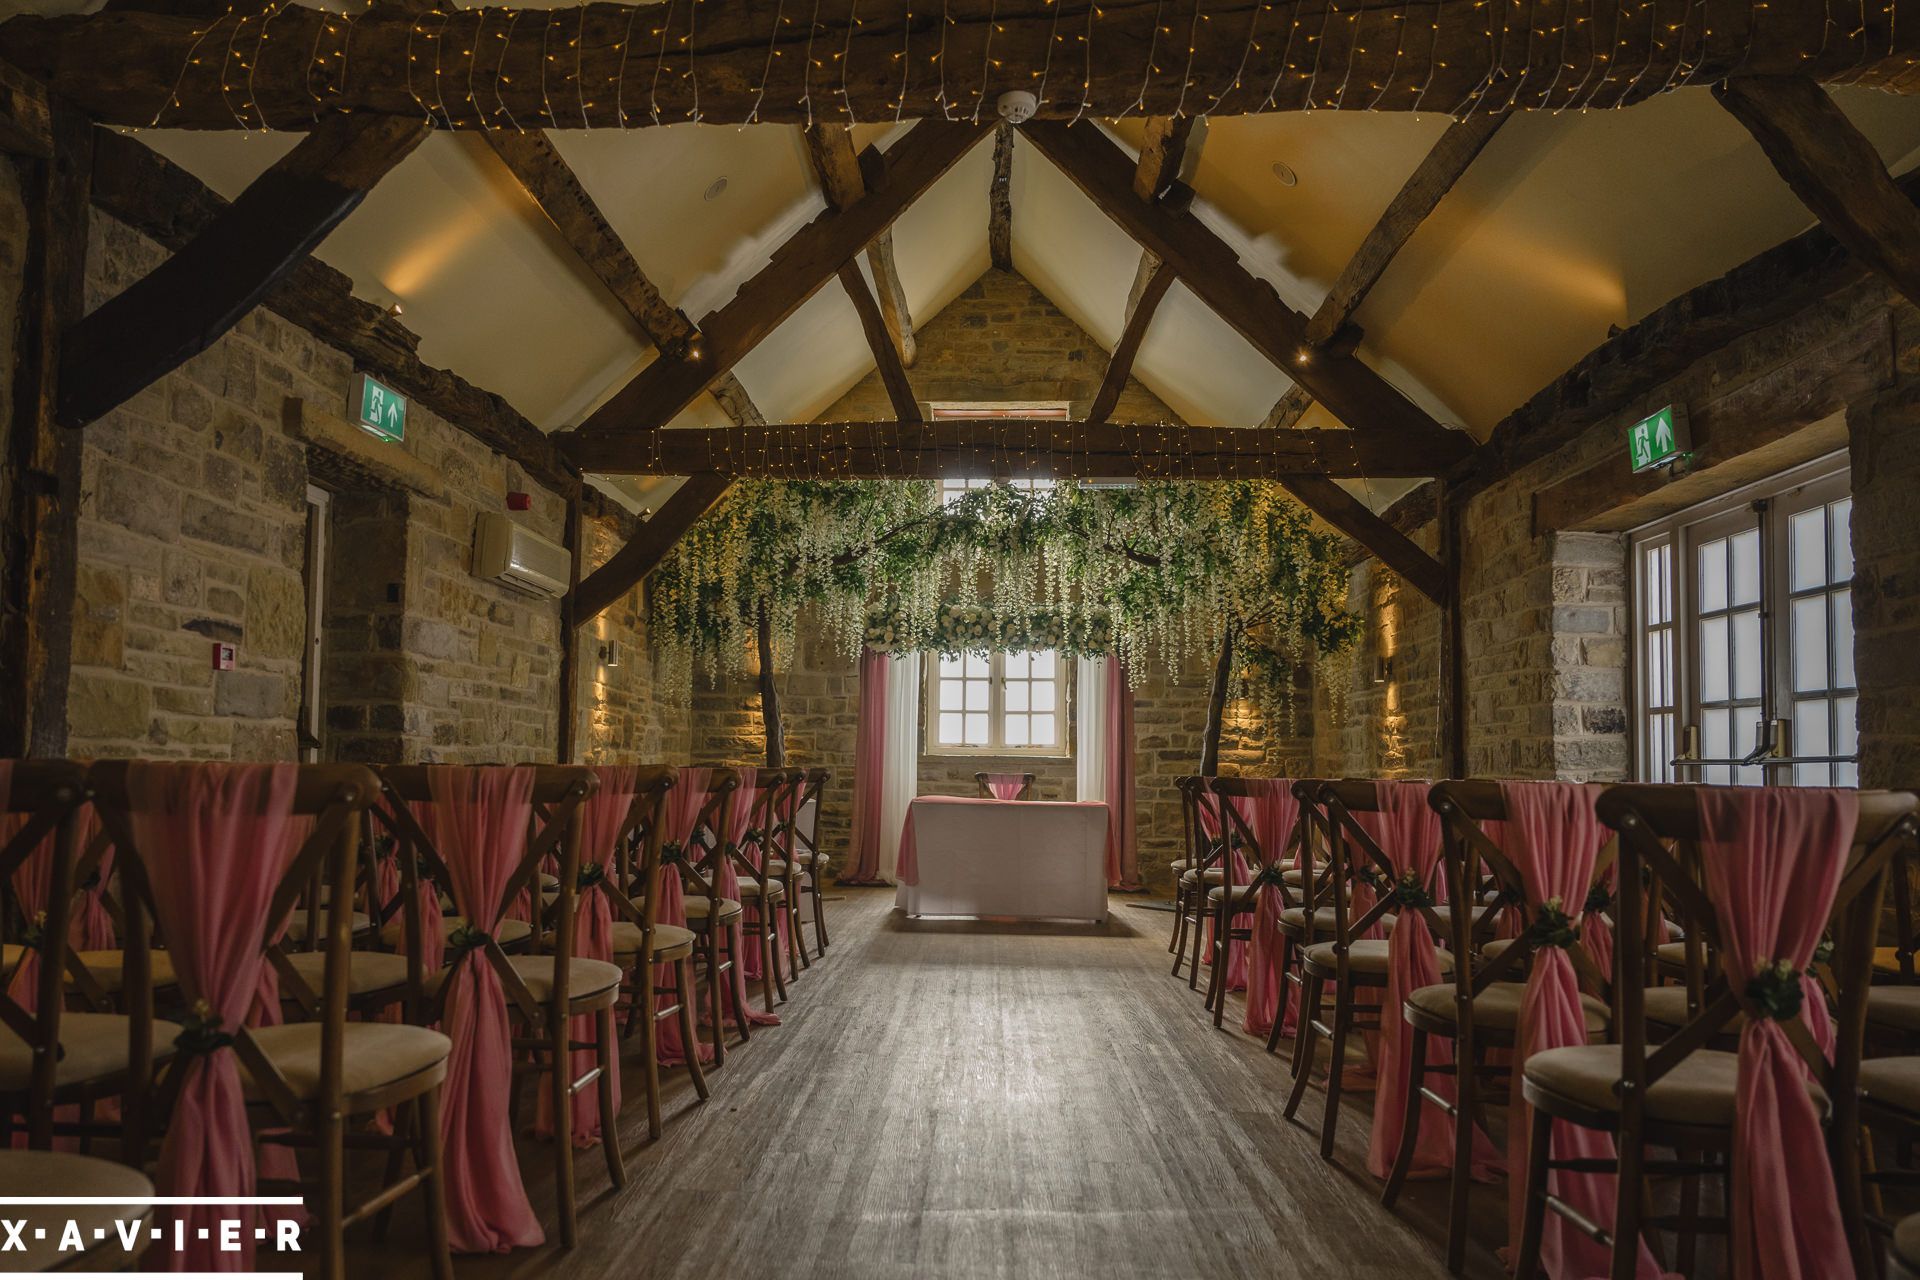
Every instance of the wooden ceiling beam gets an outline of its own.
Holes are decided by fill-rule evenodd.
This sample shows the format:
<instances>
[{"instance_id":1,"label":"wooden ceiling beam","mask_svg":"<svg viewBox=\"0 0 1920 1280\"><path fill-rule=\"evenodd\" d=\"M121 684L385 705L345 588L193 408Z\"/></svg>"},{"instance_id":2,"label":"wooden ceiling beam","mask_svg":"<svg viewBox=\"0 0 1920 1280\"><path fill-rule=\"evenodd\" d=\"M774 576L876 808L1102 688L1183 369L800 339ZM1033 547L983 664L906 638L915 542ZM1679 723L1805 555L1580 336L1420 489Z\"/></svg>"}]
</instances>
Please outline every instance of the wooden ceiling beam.
<instances>
[{"instance_id":1,"label":"wooden ceiling beam","mask_svg":"<svg viewBox=\"0 0 1920 1280\"><path fill-rule=\"evenodd\" d=\"M579 477L558 454L548 437L501 397L476 387L452 372L425 364L418 356L419 337L381 307L353 296L351 279L309 255L268 292L262 303L281 317L341 351L428 410L515 462L538 482L565 496L579 490ZM96 207L167 248L179 251L214 223L228 204L202 182L131 136L96 128L91 195Z\"/></svg>"},{"instance_id":2,"label":"wooden ceiling beam","mask_svg":"<svg viewBox=\"0 0 1920 1280\"><path fill-rule=\"evenodd\" d=\"M873 354L884 386L897 418L903 422L917 422L922 418L906 368L888 333L881 310L855 259L840 267L838 276L860 320L864 335Z\"/></svg>"},{"instance_id":3,"label":"wooden ceiling beam","mask_svg":"<svg viewBox=\"0 0 1920 1280\"><path fill-rule=\"evenodd\" d=\"M1714 97L1747 128L1787 185L1844 247L1901 291L1910 302L1920 302L1920 214L1888 173L1875 148L1819 84L1801 76L1741 77L1714 84Z\"/></svg>"},{"instance_id":4,"label":"wooden ceiling beam","mask_svg":"<svg viewBox=\"0 0 1920 1280\"><path fill-rule=\"evenodd\" d=\"M0 153L39 159L52 159L54 150L49 103L44 88L7 63L0 61Z\"/></svg>"},{"instance_id":5,"label":"wooden ceiling beam","mask_svg":"<svg viewBox=\"0 0 1920 1280\"><path fill-rule=\"evenodd\" d=\"M1007 9L972 0L944 12L902 0L867 0L853 25L841 11L772 29L765 7L750 0L704 0L695 23L688 8L667 16L674 72L655 76L654 58L627 49L628 36L663 21L659 5L604 3L560 11L460 8L422 33L411 18L375 7L349 23L313 6L238 7L210 30L200 17L126 12L16 17L0 26L0 53L104 124L218 129L309 127L316 111L364 109L431 119L443 127L602 128L700 120L721 124L985 117L1006 90L1033 90L1051 64L1039 118L1246 114L1266 110L1420 111L1461 117L1517 108L1613 107L1734 75L1803 75L1913 93L1912 59L1920 53L1920 0L1890 0L1835 28L1821 0L1702 0L1687 26L1714 36L1676 39L1625 0L1611 0L1570 34L1561 7L1515 12L1501 39L1488 40L1484 0L1438 0L1409 19L1403 4L1342 5L1338 0L1216 0L1199 23L1191 0L1102 0L1079 66L1063 71L1066 33L1087 27L1088 0ZM1157 25L1195 35L1177 73L1141 77ZM253 49L244 95L235 95L222 58L189 59L200 40L208 47ZM829 90L809 57L809 47L838 54ZM1287 28L1322 33L1310 56L1281 36ZM407 74L432 56L431 86ZM909 39L916 54L902 66L901 49ZM943 68L973 68L961 82ZM570 56L548 61L557 41ZM941 47L938 64L917 55Z\"/></svg>"},{"instance_id":6,"label":"wooden ceiling beam","mask_svg":"<svg viewBox=\"0 0 1920 1280\"><path fill-rule=\"evenodd\" d=\"M1302 474L1385 477L1435 475L1452 455L1416 441L1395 441L1348 430L1273 432L1247 428L1191 427L1178 424L1095 424L1044 419L941 419L928 423L866 422L791 424L757 428L672 429L569 439L565 445L582 470L610 474L777 476L793 478L874 478L949 475L1050 474L1089 477L1252 478Z\"/></svg>"},{"instance_id":7,"label":"wooden ceiling beam","mask_svg":"<svg viewBox=\"0 0 1920 1280\"><path fill-rule=\"evenodd\" d=\"M1450 575L1438 560L1328 477L1324 475L1285 475L1278 478L1282 486L1334 528L1347 535L1399 575L1401 579L1437 605L1446 606L1451 598Z\"/></svg>"},{"instance_id":8,"label":"wooden ceiling beam","mask_svg":"<svg viewBox=\"0 0 1920 1280\"><path fill-rule=\"evenodd\" d=\"M843 211L866 194L865 178L847 126L820 124L803 132L811 161L829 205ZM866 254L880 311L901 362L911 368L917 353L912 316L896 264L890 227L875 237Z\"/></svg>"},{"instance_id":9,"label":"wooden ceiling beam","mask_svg":"<svg viewBox=\"0 0 1920 1280\"><path fill-rule=\"evenodd\" d=\"M683 353L697 332L692 322L663 298L550 139L539 131L500 130L483 134L488 144L578 258L626 310L646 339L662 352ZM729 371L717 378L708 389L735 425L762 425L766 420L745 389Z\"/></svg>"},{"instance_id":10,"label":"wooden ceiling beam","mask_svg":"<svg viewBox=\"0 0 1920 1280\"><path fill-rule=\"evenodd\" d=\"M1504 122L1506 116L1477 116L1451 125L1399 190L1353 254L1325 298L1306 323L1306 342L1325 351L1337 347L1336 337L1351 341L1358 336L1352 327L1353 315L1405 244L1457 182ZM1276 427L1295 426L1312 402L1312 397L1296 384L1276 403L1266 422Z\"/></svg>"},{"instance_id":11,"label":"wooden ceiling beam","mask_svg":"<svg viewBox=\"0 0 1920 1280\"><path fill-rule=\"evenodd\" d=\"M1087 421L1091 424L1103 423L1109 420L1127 383L1131 370L1152 315L1174 280L1175 272L1170 265L1156 259L1154 268L1143 290L1130 301L1130 311L1123 331L1111 354L1103 379L1087 413Z\"/></svg>"},{"instance_id":12,"label":"wooden ceiling beam","mask_svg":"<svg viewBox=\"0 0 1920 1280\"><path fill-rule=\"evenodd\" d=\"M920 122L886 154L885 164L868 182L868 195L844 211L825 210L774 252L769 265L746 283L731 301L699 322L703 342L679 355L662 354L591 415L572 436L591 439L661 427L693 401L717 376L727 371L858 254L971 148L985 128L958 123Z\"/></svg>"},{"instance_id":13,"label":"wooden ceiling beam","mask_svg":"<svg viewBox=\"0 0 1920 1280\"><path fill-rule=\"evenodd\" d=\"M1463 433L1448 431L1355 357L1315 351L1305 341L1305 319L1282 303L1270 284L1250 274L1229 246L1190 212L1139 200L1132 191L1132 165L1121 150L1096 129L1036 121L1023 127L1030 141L1145 249L1171 264L1181 282L1260 351L1357 431L1402 443L1431 445L1431 452L1463 456L1472 442Z\"/></svg>"},{"instance_id":14,"label":"wooden ceiling beam","mask_svg":"<svg viewBox=\"0 0 1920 1280\"><path fill-rule=\"evenodd\" d=\"M1147 120L1142 147L1135 168L1133 185L1136 196L1151 202L1166 196L1191 168L1205 131L1194 116L1176 118L1158 117ZM1150 251L1142 250L1126 305L1122 341L1139 318L1140 333L1134 337L1136 349L1146 324L1172 281L1161 278L1161 260ZM1147 316L1138 316L1143 302L1158 279L1160 283L1147 304Z\"/></svg>"},{"instance_id":15,"label":"wooden ceiling beam","mask_svg":"<svg viewBox=\"0 0 1920 1280\"><path fill-rule=\"evenodd\" d=\"M1013 271L1011 252L1011 184L1013 145L1013 128L1002 122L995 131L993 175L989 186L989 243L990 261L997 270Z\"/></svg>"},{"instance_id":16,"label":"wooden ceiling beam","mask_svg":"<svg viewBox=\"0 0 1920 1280\"><path fill-rule=\"evenodd\" d=\"M372 187L426 138L431 130L424 120L382 116L336 116L327 118L160 266L82 319L63 343L58 416L65 425L78 427L97 418L214 343L286 278L361 201Z\"/></svg>"},{"instance_id":17,"label":"wooden ceiling beam","mask_svg":"<svg viewBox=\"0 0 1920 1280\"><path fill-rule=\"evenodd\" d=\"M573 593L573 620L576 627L586 624L628 593L662 562L696 521L722 499L732 481L709 473L690 475L653 516L643 523L625 545L579 582Z\"/></svg>"}]
</instances>

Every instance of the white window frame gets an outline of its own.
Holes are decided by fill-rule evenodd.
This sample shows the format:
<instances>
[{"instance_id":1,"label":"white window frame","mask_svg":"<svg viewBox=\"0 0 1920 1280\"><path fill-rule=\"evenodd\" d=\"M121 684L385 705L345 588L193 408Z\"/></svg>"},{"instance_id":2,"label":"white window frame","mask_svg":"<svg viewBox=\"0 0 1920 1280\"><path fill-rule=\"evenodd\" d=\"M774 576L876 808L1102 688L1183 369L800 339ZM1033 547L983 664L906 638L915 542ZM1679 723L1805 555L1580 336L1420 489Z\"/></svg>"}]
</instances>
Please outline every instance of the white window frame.
<instances>
[{"instance_id":1,"label":"white window frame","mask_svg":"<svg viewBox=\"0 0 1920 1280\"><path fill-rule=\"evenodd\" d=\"M938 738L940 707L940 654L929 654L925 664L923 748L926 755L941 757L1071 759L1069 707L1072 665L1059 651L1047 651L1054 653L1056 673L1053 680L1055 691L1056 742L1045 745L1011 746L1004 742L1005 723L1006 654L997 651L980 654L988 659L988 708L989 742L981 745L941 743Z\"/></svg>"},{"instance_id":2,"label":"white window frame","mask_svg":"<svg viewBox=\"0 0 1920 1280\"><path fill-rule=\"evenodd\" d=\"M1826 633L1828 688L1796 695L1792 665L1792 601L1821 593L1831 601L1850 588L1849 579L1798 592L1791 589L1791 518L1850 498L1852 480L1844 451L1817 459L1632 531L1629 538L1630 618L1629 694L1633 775L1637 780L1785 785L1829 785L1800 753L1794 721L1796 700L1826 699L1829 722L1822 730L1831 736L1841 701L1857 697L1857 685L1840 682L1845 669L1835 660L1831 606ZM1745 769L1716 762L1740 756L1740 751L1705 761L1700 654L1700 613L1697 606L1698 547L1741 528L1759 528L1761 695L1758 705L1737 710L1767 724L1754 732L1772 733L1775 722L1788 722L1776 753ZM1650 705L1649 632L1661 629L1647 576L1648 551L1665 546L1671 558L1672 737L1664 740L1650 718L1663 709ZM1856 785L1857 739L1852 763L1833 762L1832 785ZM1736 721L1732 736L1737 745L1744 726ZM1830 742L1813 755L1834 756Z\"/></svg>"}]
</instances>

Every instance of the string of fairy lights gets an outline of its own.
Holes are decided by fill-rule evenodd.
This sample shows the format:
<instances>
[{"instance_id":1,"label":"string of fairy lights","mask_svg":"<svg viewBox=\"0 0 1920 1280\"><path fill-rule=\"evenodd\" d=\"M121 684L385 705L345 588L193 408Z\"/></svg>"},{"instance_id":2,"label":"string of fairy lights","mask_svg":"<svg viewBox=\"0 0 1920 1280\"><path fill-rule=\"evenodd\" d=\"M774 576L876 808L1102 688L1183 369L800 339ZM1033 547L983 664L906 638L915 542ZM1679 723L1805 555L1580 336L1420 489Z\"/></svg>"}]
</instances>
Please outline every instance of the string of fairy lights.
<instances>
[{"instance_id":1,"label":"string of fairy lights","mask_svg":"<svg viewBox=\"0 0 1920 1280\"><path fill-rule=\"evenodd\" d=\"M421 113L443 128L627 127L718 119L702 109L702 76L728 90L728 124L778 119L858 124L857 104L884 93L894 122L926 114L978 123L1006 90L1025 87L1045 117L1200 115L1302 109L1437 111L1459 119L1521 107L1564 113L1616 106L1695 84L1708 67L1715 79L1747 66L1772 0L1748 0L1744 14L1700 0L1210 0L1031 0L1016 13L1008 0L939 0L909 0L880 18L859 0L777 0L755 9L721 0L663 0L646 6L580 5L535 9L452 6L410 10L372 0L348 14L314 9L286 0L238 0L190 32L181 65L149 124L162 128L187 94L213 89L236 127L247 130L304 125L339 107L360 74L391 75L391 58L364 69L374 28L388 50L402 22L404 93ZM1853 54L1851 79L1900 52L1894 0L1819 0L1824 14L1818 45L1798 54L1844 80L1829 58L1837 42ZM305 91L300 116L269 119L257 78L270 53L275 59L275 112L284 107L288 82ZM275 24L297 32L304 54L289 55ZM701 19L709 6L725 10L717 31ZM1265 94L1247 81L1256 67L1266 74ZM535 93L514 81L537 67ZM1431 100L1444 71L1450 101ZM302 57L291 82L281 59ZM979 67L954 65L963 50ZM716 82L712 60L727 60Z\"/></svg>"}]
</instances>

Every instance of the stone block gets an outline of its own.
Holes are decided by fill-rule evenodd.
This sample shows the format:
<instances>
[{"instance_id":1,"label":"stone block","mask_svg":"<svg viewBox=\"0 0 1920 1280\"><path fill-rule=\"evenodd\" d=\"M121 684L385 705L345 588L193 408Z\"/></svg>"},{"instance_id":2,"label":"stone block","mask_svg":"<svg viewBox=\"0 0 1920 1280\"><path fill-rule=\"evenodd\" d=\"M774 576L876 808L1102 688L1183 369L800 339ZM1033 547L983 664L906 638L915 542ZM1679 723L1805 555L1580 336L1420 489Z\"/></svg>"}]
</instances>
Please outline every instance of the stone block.
<instances>
[{"instance_id":1,"label":"stone block","mask_svg":"<svg viewBox=\"0 0 1920 1280\"><path fill-rule=\"evenodd\" d=\"M253 719L265 719L289 715L293 708L289 704L289 684L283 677L263 672L235 670L216 673L214 699L216 714Z\"/></svg>"},{"instance_id":2,"label":"stone block","mask_svg":"<svg viewBox=\"0 0 1920 1280\"><path fill-rule=\"evenodd\" d=\"M147 738L152 706L151 693L147 685L132 680L75 672L69 691L68 720L70 733L77 739L113 740L141 740Z\"/></svg>"},{"instance_id":3,"label":"stone block","mask_svg":"<svg viewBox=\"0 0 1920 1280\"><path fill-rule=\"evenodd\" d=\"M116 463L103 462L98 473L94 514L100 519L122 527L134 533L157 539L170 539L181 525L181 495L170 485L156 482L149 473Z\"/></svg>"},{"instance_id":4,"label":"stone block","mask_svg":"<svg viewBox=\"0 0 1920 1280\"><path fill-rule=\"evenodd\" d=\"M71 660L75 665L120 668L123 659L126 592L124 572L115 566L83 563L76 570L76 593L71 644Z\"/></svg>"},{"instance_id":5,"label":"stone block","mask_svg":"<svg viewBox=\"0 0 1920 1280\"><path fill-rule=\"evenodd\" d=\"M306 640L307 604L304 586L298 577L280 570L257 567L250 572L244 610L247 641L254 657L268 659L295 659L303 655Z\"/></svg>"}]
</instances>

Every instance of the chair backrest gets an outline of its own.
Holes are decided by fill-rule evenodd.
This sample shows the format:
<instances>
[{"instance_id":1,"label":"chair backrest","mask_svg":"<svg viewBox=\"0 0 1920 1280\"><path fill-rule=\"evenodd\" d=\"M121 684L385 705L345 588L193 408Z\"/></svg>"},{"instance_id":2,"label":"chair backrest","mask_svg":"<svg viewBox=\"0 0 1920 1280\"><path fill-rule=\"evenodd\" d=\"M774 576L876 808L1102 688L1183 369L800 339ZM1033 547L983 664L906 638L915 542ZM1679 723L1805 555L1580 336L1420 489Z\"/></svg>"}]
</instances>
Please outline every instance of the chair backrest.
<instances>
[{"instance_id":1,"label":"chair backrest","mask_svg":"<svg viewBox=\"0 0 1920 1280\"><path fill-rule=\"evenodd\" d=\"M1209 789L1216 799L1224 845L1230 850L1237 845L1243 852L1247 882L1271 885L1277 889L1283 908L1298 906L1297 897L1283 877L1283 861L1288 854L1298 852L1303 838L1303 807L1280 842L1263 840L1252 809L1272 786L1285 786L1291 793L1292 781L1284 779L1255 779L1236 777L1216 777L1209 780ZM1223 880L1229 892L1241 882L1242 867L1230 856L1223 859Z\"/></svg>"},{"instance_id":2,"label":"chair backrest","mask_svg":"<svg viewBox=\"0 0 1920 1280\"><path fill-rule=\"evenodd\" d=\"M818 836L826 786L833 776L831 770L818 766L805 770L803 783L795 810L795 822L793 832L796 853L819 854Z\"/></svg>"},{"instance_id":3,"label":"chair backrest","mask_svg":"<svg viewBox=\"0 0 1920 1280\"><path fill-rule=\"evenodd\" d=\"M288 1124L299 1123L308 1116L338 1113L343 1093L343 1046L349 990L348 952L352 933L352 898L349 892L364 810L379 795L380 781L364 766L344 764L299 765L288 814L295 819L310 819L299 848L279 877L260 927L259 951L269 964L289 917L316 875L335 889L326 913L324 986L318 1009L322 1035L318 1091L306 1104L255 1042L248 1027L223 1028L259 1094ZM135 768L232 769L248 767L211 764L156 765L122 760L97 762L87 772L98 809L117 846L117 865L123 886L124 986L136 994L150 987L149 931L157 918L151 873L163 869L158 849L142 848L135 836L135 817L143 800L129 789L130 774ZM137 1032L128 1078L139 1081L151 1074L151 1033ZM184 997L195 1000L191 974L180 972ZM176 1088L181 1076L176 1071L169 1081ZM142 1132L139 1123L129 1121L136 1134Z\"/></svg>"},{"instance_id":4,"label":"chair backrest","mask_svg":"<svg viewBox=\"0 0 1920 1280\"><path fill-rule=\"evenodd\" d=\"M623 821L613 836L613 877L596 880L581 891L605 893L616 917L632 922L642 929L642 943L638 955L651 955L653 933L657 924L661 896L655 889L665 838L663 819L668 795L676 783L678 770L670 764L639 765L634 778L634 791Z\"/></svg>"},{"instance_id":5,"label":"chair backrest","mask_svg":"<svg viewBox=\"0 0 1920 1280\"><path fill-rule=\"evenodd\" d=\"M0 852L0 882L9 886L30 858L46 855L47 897L43 914L22 908L20 943L38 952L40 960L31 1010L0 989L0 1025L30 1046L32 1068L24 1111L30 1147L45 1149L51 1145L53 1110L51 1100L57 1064L70 914L76 883L81 812L89 801L85 766L65 760L16 760L0 762ZM151 1022L150 990L143 1001L130 994Z\"/></svg>"},{"instance_id":6,"label":"chair backrest","mask_svg":"<svg viewBox=\"0 0 1920 1280\"><path fill-rule=\"evenodd\" d=\"M1378 786L1370 780L1319 781L1315 793L1326 836L1329 865L1328 887L1335 924L1332 941L1340 952L1381 924L1383 916L1396 912L1402 921L1410 914L1419 914L1427 927L1437 934L1443 932L1429 893L1400 886L1394 861L1356 815L1381 812Z\"/></svg>"},{"instance_id":7,"label":"chair backrest","mask_svg":"<svg viewBox=\"0 0 1920 1280\"><path fill-rule=\"evenodd\" d=\"M735 835L732 829L732 796L744 784L740 772L730 767L709 767L705 800L694 828L693 837L681 851L678 863L687 889L695 895L718 900L723 879L722 865L735 856L726 852ZM673 833L666 833L669 841L677 839Z\"/></svg>"},{"instance_id":8,"label":"chair backrest","mask_svg":"<svg viewBox=\"0 0 1920 1280\"><path fill-rule=\"evenodd\" d=\"M1828 923L1834 945L1830 973L1839 997L1832 1064L1814 1042L1803 1007L1780 1024L1834 1104L1833 1130L1850 1129L1866 1018L1866 996L1885 885L1897 847L1916 838L1915 796L1904 792L1860 792L1858 821ZM1703 833L1699 809L1701 794L1717 787L1636 785L1611 786L1596 804L1602 821L1619 834L1620 884L1635 885L1648 870L1665 882L1667 899L1690 938L1701 937L1717 950L1721 932L1700 849ZM1700 1006L1673 1035L1647 1054L1644 1008L1646 974L1642 949L1635 946L1616 947L1614 982L1624 1066L1620 1089L1636 1098L1691 1053L1710 1042L1743 1007L1723 972L1710 974ZM1622 934L1637 937L1645 908L1639 894L1621 893L1616 904Z\"/></svg>"},{"instance_id":9,"label":"chair backrest","mask_svg":"<svg viewBox=\"0 0 1920 1280\"><path fill-rule=\"evenodd\" d=\"M572 954L582 837L580 805L598 786L598 778L590 767L551 765L473 766L523 771L530 775L532 812L529 835L496 903L480 904L504 917L518 899L527 901L531 926L530 950L564 956ZM410 971L418 967L421 950L418 897L440 885L452 887L456 881L446 859L451 851L437 817L430 825L419 821L418 807L437 804L433 771L462 766L396 765L380 769L382 815L402 837L402 891L413 895L408 935ZM470 920L470 934L455 939L450 970L478 955L496 968L510 1000L529 1021L545 1016L564 1022L569 996L566 966L557 964L550 996L543 1009L493 936L481 936ZM542 863L551 856L557 863L558 890L552 902L543 904L539 876ZM442 983L433 1016L454 984Z\"/></svg>"},{"instance_id":10,"label":"chair backrest","mask_svg":"<svg viewBox=\"0 0 1920 1280\"><path fill-rule=\"evenodd\" d=\"M1031 800L1037 775L1030 773L1015 774L976 772L975 777L979 798L995 798L999 791L1013 790L1013 795L998 797L1019 801Z\"/></svg>"}]
</instances>

